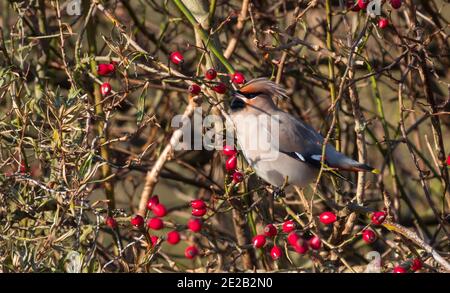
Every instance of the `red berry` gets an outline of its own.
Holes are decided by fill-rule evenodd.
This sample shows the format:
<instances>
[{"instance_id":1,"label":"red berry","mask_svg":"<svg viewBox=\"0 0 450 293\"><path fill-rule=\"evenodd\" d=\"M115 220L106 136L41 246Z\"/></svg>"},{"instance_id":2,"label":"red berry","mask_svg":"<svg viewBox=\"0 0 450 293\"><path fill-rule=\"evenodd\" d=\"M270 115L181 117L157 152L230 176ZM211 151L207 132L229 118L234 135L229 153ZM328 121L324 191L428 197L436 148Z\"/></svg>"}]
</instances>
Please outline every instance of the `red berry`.
<instances>
[{"instance_id":1,"label":"red berry","mask_svg":"<svg viewBox=\"0 0 450 293\"><path fill-rule=\"evenodd\" d=\"M159 197L156 195L152 196L148 201L147 204L147 208L148 210L152 210L155 205L159 204Z\"/></svg>"},{"instance_id":2,"label":"red berry","mask_svg":"<svg viewBox=\"0 0 450 293\"><path fill-rule=\"evenodd\" d=\"M150 235L150 240L152 244L152 246L155 246L157 243L159 239L159 237L154 235L152 235L151 237Z\"/></svg>"},{"instance_id":3,"label":"red berry","mask_svg":"<svg viewBox=\"0 0 450 293\"><path fill-rule=\"evenodd\" d=\"M101 76L103 76L109 74L110 72L109 73L109 68L108 64L98 64L97 67L97 74Z\"/></svg>"},{"instance_id":4,"label":"red berry","mask_svg":"<svg viewBox=\"0 0 450 293\"><path fill-rule=\"evenodd\" d=\"M193 232L197 232L201 231L202 226L202 222L201 220L196 218L193 218L189 220L187 224L188 228Z\"/></svg>"},{"instance_id":5,"label":"red berry","mask_svg":"<svg viewBox=\"0 0 450 293\"><path fill-rule=\"evenodd\" d=\"M191 245L193 246L188 246L185 250L185 256L186 258L191 259L195 258L198 254L199 253L197 248L195 247L197 246Z\"/></svg>"},{"instance_id":6,"label":"red berry","mask_svg":"<svg viewBox=\"0 0 450 293\"><path fill-rule=\"evenodd\" d=\"M370 244L376 241L377 237L376 233L374 231L370 229L367 229L363 231L362 236L363 240L368 244Z\"/></svg>"},{"instance_id":7,"label":"red berry","mask_svg":"<svg viewBox=\"0 0 450 293\"><path fill-rule=\"evenodd\" d=\"M407 270L401 266L397 266L393 269L393 273L407 273Z\"/></svg>"},{"instance_id":8,"label":"red berry","mask_svg":"<svg viewBox=\"0 0 450 293\"><path fill-rule=\"evenodd\" d=\"M198 95L201 91L201 87L198 85L194 83L190 85L188 89L188 92L192 94L193 95Z\"/></svg>"},{"instance_id":9,"label":"red berry","mask_svg":"<svg viewBox=\"0 0 450 293\"><path fill-rule=\"evenodd\" d=\"M287 220L283 223L282 228L283 232L288 233L289 233L296 229L296 225L294 221L292 220Z\"/></svg>"},{"instance_id":10,"label":"red berry","mask_svg":"<svg viewBox=\"0 0 450 293\"><path fill-rule=\"evenodd\" d=\"M115 71L115 63L111 63L109 64L98 64L97 69L97 71L98 75L103 76L109 75Z\"/></svg>"},{"instance_id":11,"label":"red berry","mask_svg":"<svg viewBox=\"0 0 450 293\"><path fill-rule=\"evenodd\" d=\"M308 251L308 244L304 239L294 232L292 232L288 235L287 240L287 242L292 246L297 253L304 254Z\"/></svg>"},{"instance_id":12,"label":"red berry","mask_svg":"<svg viewBox=\"0 0 450 293\"><path fill-rule=\"evenodd\" d=\"M154 218L149 219L147 223L148 228L149 228L153 230L159 230L163 228L164 226L164 225L163 221L159 218L154 217Z\"/></svg>"},{"instance_id":13,"label":"red berry","mask_svg":"<svg viewBox=\"0 0 450 293\"><path fill-rule=\"evenodd\" d=\"M390 0L390 5L393 7L391 8L398 9L402 6L402 0Z\"/></svg>"},{"instance_id":14,"label":"red berry","mask_svg":"<svg viewBox=\"0 0 450 293\"><path fill-rule=\"evenodd\" d=\"M416 259L413 259L411 267L411 270L415 272L421 269L423 265L421 260L418 258L414 258Z\"/></svg>"},{"instance_id":15,"label":"red berry","mask_svg":"<svg viewBox=\"0 0 450 293\"><path fill-rule=\"evenodd\" d=\"M167 235L167 242L170 244L174 245L178 243L179 243L180 239L180 235L178 231L170 231Z\"/></svg>"},{"instance_id":16,"label":"red berry","mask_svg":"<svg viewBox=\"0 0 450 293\"><path fill-rule=\"evenodd\" d=\"M266 241L266 237L263 235L257 235L252 239L252 243L255 248L261 248L265 245Z\"/></svg>"},{"instance_id":17,"label":"red berry","mask_svg":"<svg viewBox=\"0 0 450 293\"><path fill-rule=\"evenodd\" d=\"M230 157L226 160L225 167L225 169L228 171L234 171L236 169L237 165L237 157L238 156L234 155Z\"/></svg>"},{"instance_id":18,"label":"red berry","mask_svg":"<svg viewBox=\"0 0 450 293\"><path fill-rule=\"evenodd\" d=\"M171 62L178 65L178 64L182 64L184 62L184 58L182 54L178 51L177 51L170 53L170 58Z\"/></svg>"},{"instance_id":19,"label":"red berry","mask_svg":"<svg viewBox=\"0 0 450 293\"><path fill-rule=\"evenodd\" d=\"M358 0L357 2L358 6L362 9L366 9L370 1L371 0Z\"/></svg>"},{"instance_id":20,"label":"red berry","mask_svg":"<svg viewBox=\"0 0 450 293\"><path fill-rule=\"evenodd\" d=\"M306 241L302 238L299 238L293 247L296 252L300 254L305 254L308 250L308 245Z\"/></svg>"},{"instance_id":21,"label":"red berry","mask_svg":"<svg viewBox=\"0 0 450 293\"><path fill-rule=\"evenodd\" d=\"M372 214L371 220L373 224L377 225L381 225L383 223L386 218L386 212L382 211L377 211Z\"/></svg>"},{"instance_id":22,"label":"red berry","mask_svg":"<svg viewBox=\"0 0 450 293\"><path fill-rule=\"evenodd\" d=\"M356 0L347 0L347 8L352 10L356 12L361 10L361 9L358 4L354 1Z\"/></svg>"},{"instance_id":23,"label":"red berry","mask_svg":"<svg viewBox=\"0 0 450 293\"><path fill-rule=\"evenodd\" d=\"M221 82L217 84L212 88L216 93L222 94L226 93L227 89L226 85L223 83Z\"/></svg>"},{"instance_id":24,"label":"red berry","mask_svg":"<svg viewBox=\"0 0 450 293\"><path fill-rule=\"evenodd\" d=\"M108 216L105 221L106 225L111 228L114 229L117 227L117 221L112 217Z\"/></svg>"},{"instance_id":25,"label":"red berry","mask_svg":"<svg viewBox=\"0 0 450 293\"><path fill-rule=\"evenodd\" d=\"M153 206L152 211L156 217L162 217L166 216L167 212L167 211L166 207L162 204L155 204L157 205Z\"/></svg>"},{"instance_id":26,"label":"red berry","mask_svg":"<svg viewBox=\"0 0 450 293\"><path fill-rule=\"evenodd\" d=\"M236 155L237 153L236 149L233 147L235 146L225 145L223 149L223 153L224 155L229 157L232 156Z\"/></svg>"},{"instance_id":27,"label":"red berry","mask_svg":"<svg viewBox=\"0 0 450 293\"><path fill-rule=\"evenodd\" d=\"M308 240L309 247L314 250L320 250L321 248L322 243L320 238L318 236L314 236Z\"/></svg>"},{"instance_id":28,"label":"red berry","mask_svg":"<svg viewBox=\"0 0 450 293\"><path fill-rule=\"evenodd\" d=\"M380 18L378 22L378 26L381 30L382 29L386 28L389 24L389 20L386 18Z\"/></svg>"},{"instance_id":29,"label":"red berry","mask_svg":"<svg viewBox=\"0 0 450 293\"><path fill-rule=\"evenodd\" d=\"M144 221L143 217L139 215L135 215L131 220L131 224L136 227L141 227L144 223Z\"/></svg>"},{"instance_id":30,"label":"red berry","mask_svg":"<svg viewBox=\"0 0 450 293\"><path fill-rule=\"evenodd\" d=\"M27 172L27 168L25 160L21 160L20 164L19 169L20 174L25 174Z\"/></svg>"},{"instance_id":31,"label":"red berry","mask_svg":"<svg viewBox=\"0 0 450 293\"><path fill-rule=\"evenodd\" d=\"M209 80L212 80L216 78L217 74L217 72L212 68L211 68L207 70L205 74L205 78Z\"/></svg>"},{"instance_id":32,"label":"red berry","mask_svg":"<svg viewBox=\"0 0 450 293\"><path fill-rule=\"evenodd\" d=\"M111 89L112 89L110 84L108 82L104 82L101 86L101 94L104 96L106 96L110 94L111 93Z\"/></svg>"},{"instance_id":33,"label":"red berry","mask_svg":"<svg viewBox=\"0 0 450 293\"><path fill-rule=\"evenodd\" d=\"M326 225L329 225L334 223L337 219L336 215L334 213L330 212L323 212L320 216L320 222Z\"/></svg>"},{"instance_id":34,"label":"red berry","mask_svg":"<svg viewBox=\"0 0 450 293\"><path fill-rule=\"evenodd\" d=\"M192 215L197 217L201 217L206 214L207 210L205 209L199 209L193 208L191 212Z\"/></svg>"},{"instance_id":35,"label":"red berry","mask_svg":"<svg viewBox=\"0 0 450 293\"><path fill-rule=\"evenodd\" d=\"M448 155L446 162L449 167L450 165L450 155Z\"/></svg>"},{"instance_id":36,"label":"red berry","mask_svg":"<svg viewBox=\"0 0 450 293\"><path fill-rule=\"evenodd\" d=\"M288 235L287 240L287 241L291 246L295 246L297 243L299 239L300 241L300 236L294 232L292 232Z\"/></svg>"},{"instance_id":37,"label":"red berry","mask_svg":"<svg viewBox=\"0 0 450 293\"><path fill-rule=\"evenodd\" d=\"M264 227L264 234L268 237L273 237L277 235L277 231L276 227L272 224L269 224Z\"/></svg>"},{"instance_id":38,"label":"red berry","mask_svg":"<svg viewBox=\"0 0 450 293\"><path fill-rule=\"evenodd\" d=\"M231 81L236 84L241 84L245 83L245 78L243 74L239 72L236 71L235 73L231 75Z\"/></svg>"},{"instance_id":39,"label":"red berry","mask_svg":"<svg viewBox=\"0 0 450 293\"><path fill-rule=\"evenodd\" d=\"M281 248L279 246L275 245L271 248L270 254L273 260L277 260L282 257L283 253Z\"/></svg>"},{"instance_id":40,"label":"red berry","mask_svg":"<svg viewBox=\"0 0 450 293\"><path fill-rule=\"evenodd\" d=\"M201 199L195 199L197 200L192 200L190 204L192 208L197 209L205 209L206 207L206 203Z\"/></svg>"},{"instance_id":41,"label":"red berry","mask_svg":"<svg viewBox=\"0 0 450 293\"><path fill-rule=\"evenodd\" d=\"M244 176L241 172L237 171L235 172L234 172L232 176L233 176L233 182L236 184L242 182L244 180Z\"/></svg>"}]
</instances>

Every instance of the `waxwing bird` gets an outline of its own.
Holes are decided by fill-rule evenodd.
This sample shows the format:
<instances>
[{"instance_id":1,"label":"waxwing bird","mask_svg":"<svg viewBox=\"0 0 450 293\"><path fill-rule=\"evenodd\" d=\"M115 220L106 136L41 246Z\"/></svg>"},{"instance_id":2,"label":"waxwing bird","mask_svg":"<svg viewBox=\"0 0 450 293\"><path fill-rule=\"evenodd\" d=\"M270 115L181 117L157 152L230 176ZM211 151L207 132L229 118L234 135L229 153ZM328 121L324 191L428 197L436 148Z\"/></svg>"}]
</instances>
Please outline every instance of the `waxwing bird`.
<instances>
[{"instance_id":1,"label":"waxwing bird","mask_svg":"<svg viewBox=\"0 0 450 293\"><path fill-rule=\"evenodd\" d=\"M281 111L275 104L273 100L287 96L285 90L279 85L265 78L258 78L250 81L238 90L233 92L230 104L230 115L236 130L237 141L245 158L255 171L257 175L269 183L277 187L282 187L287 178L287 183L301 187L305 186L314 180L318 174L322 162L328 167L332 169L357 172L361 171L379 173L376 169L352 159L339 152L332 145L327 144L325 148L325 157L322 161L323 142L324 138L310 126L288 113Z\"/></svg>"}]
</instances>

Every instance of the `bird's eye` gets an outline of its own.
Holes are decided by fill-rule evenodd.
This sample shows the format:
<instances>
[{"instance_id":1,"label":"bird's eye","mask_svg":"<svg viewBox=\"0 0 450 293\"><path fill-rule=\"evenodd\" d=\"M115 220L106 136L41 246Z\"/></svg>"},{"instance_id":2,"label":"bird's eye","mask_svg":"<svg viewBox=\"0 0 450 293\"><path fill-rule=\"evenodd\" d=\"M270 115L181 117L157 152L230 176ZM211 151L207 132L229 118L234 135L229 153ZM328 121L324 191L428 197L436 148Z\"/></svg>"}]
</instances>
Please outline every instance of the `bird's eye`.
<instances>
[{"instance_id":1,"label":"bird's eye","mask_svg":"<svg viewBox=\"0 0 450 293\"><path fill-rule=\"evenodd\" d=\"M262 94L261 92L251 93L246 93L238 92L246 98L248 99L252 99L261 94Z\"/></svg>"}]
</instances>

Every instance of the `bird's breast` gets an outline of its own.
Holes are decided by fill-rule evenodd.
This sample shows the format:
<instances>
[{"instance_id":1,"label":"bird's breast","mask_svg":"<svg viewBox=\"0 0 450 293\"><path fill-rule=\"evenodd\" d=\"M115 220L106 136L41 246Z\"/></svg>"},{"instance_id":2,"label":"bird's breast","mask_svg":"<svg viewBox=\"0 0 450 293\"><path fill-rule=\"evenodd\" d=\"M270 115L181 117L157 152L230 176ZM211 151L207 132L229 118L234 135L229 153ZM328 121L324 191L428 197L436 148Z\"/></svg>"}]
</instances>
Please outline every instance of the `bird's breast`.
<instances>
[{"instance_id":1,"label":"bird's breast","mask_svg":"<svg viewBox=\"0 0 450 293\"><path fill-rule=\"evenodd\" d=\"M234 116L237 139L239 145L244 156L249 164L255 171L257 175L267 182L275 186L283 186L286 176L289 183L302 187L311 182L317 174L316 168L312 167L305 163L294 159L283 153L279 153L279 141L275 141L279 138L274 133L274 125L267 126L260 117L242 119Z\"/></svg>"}]
</instances>

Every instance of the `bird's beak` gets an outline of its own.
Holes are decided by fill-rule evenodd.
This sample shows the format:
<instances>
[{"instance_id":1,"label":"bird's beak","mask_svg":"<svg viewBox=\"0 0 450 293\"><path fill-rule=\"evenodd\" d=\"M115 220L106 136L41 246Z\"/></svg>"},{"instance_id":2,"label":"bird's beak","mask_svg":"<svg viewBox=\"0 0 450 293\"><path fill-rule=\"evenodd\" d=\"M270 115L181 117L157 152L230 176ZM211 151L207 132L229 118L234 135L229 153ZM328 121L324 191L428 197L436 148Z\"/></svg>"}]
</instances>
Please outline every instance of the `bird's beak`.
<instances>
[{"instance_id":1,"label":"bird's beak","mask_svg":"<svg viewBox=\"0 0 450 293\"><path fill-rule=\"evenodd\" d=\"M230 108L233 110L241 109L245 107L246 104L245 101L238 97L240 96L239 92L235 91L232 94L232 99L230 103Z\"/></svg>"}]
</instances>

